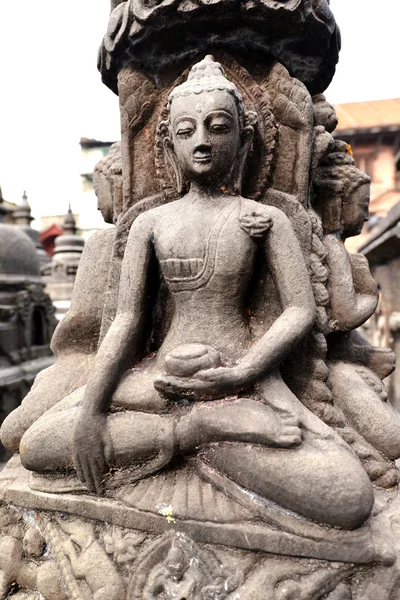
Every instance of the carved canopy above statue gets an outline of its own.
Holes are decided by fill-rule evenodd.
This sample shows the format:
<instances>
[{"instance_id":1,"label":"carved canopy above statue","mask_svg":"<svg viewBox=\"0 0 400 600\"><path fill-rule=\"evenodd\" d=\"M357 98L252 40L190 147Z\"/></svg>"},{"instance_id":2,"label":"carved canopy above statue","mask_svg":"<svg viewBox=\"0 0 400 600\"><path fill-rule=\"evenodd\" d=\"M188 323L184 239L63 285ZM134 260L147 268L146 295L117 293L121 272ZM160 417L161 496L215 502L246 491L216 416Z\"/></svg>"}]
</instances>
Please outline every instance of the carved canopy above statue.
<instances>
[{"instance_id":1,"label":"carved canopy above statue","mask_svg":"<svg viewBox=\"0 0 400 600\"><path fill-rule=\"evenodd\" d=\"M99 53L99 67L104 83L117 93L117 74L128 62L140 65L151 73L160 73L166 67L180 59L194 59L202 55L209 46L235 52L235 56L245 56L253 62L265 62L268 56L276 57L289 70L292 75L304 83L312 94L323 92L329 84L333 76L340 48L340 34L327 0L129 0L118 4L111 14L108 30Z\"/></svg>"}]
</instances>

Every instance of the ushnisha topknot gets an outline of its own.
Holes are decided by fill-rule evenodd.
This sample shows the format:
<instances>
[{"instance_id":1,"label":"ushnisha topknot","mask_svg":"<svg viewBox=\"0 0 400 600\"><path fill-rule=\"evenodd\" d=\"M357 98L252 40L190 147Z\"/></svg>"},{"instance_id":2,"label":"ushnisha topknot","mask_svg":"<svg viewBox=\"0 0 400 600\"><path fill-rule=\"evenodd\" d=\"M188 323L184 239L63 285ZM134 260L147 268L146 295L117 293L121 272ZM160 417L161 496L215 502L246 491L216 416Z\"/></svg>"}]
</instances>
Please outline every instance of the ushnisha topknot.
<instances>
[{"instance_id":1,"label":"ushnisha topknot","mask_svg":"<svg viewBox=\"0 0 400 600\"><path fill-rule=\"evenodd\" d=\"M234 83L227 79L224 69L220 63L215 61L213 55L207 55L203 60L193 66L186 81L172 90L168 98L169 107L175 98L195 94L200 94L204 92L211 92L217 90L226 91L234 96L236 102L238 107L239 119L243 125L245 114L245 110L242 96Z\"/></svg>"},{"instance_id":2,"label":"ushnisha topknot","mask_svg":"<svg viewBox=\"0 0 400 600\"><path fill-rule=\"evenodd\" d=\"M314 189L317 194L324 190L342 194L344 204L348 201L352 193L362 185L365 184L369 185L372 179L364 172L356 168L354 159L349 152L347 143L336 139L332 150L321 162L315 171L313 183Z\"/></svg>"}]
</instances>

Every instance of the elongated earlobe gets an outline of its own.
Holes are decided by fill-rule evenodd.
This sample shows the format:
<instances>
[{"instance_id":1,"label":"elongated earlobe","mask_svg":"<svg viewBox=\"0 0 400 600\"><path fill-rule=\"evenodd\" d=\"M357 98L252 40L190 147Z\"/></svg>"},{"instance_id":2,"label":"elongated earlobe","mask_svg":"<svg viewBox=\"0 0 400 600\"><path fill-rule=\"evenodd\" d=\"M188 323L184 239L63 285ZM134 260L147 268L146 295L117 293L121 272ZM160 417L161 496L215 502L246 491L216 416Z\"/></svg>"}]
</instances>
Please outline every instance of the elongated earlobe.
<instances>
[{"instance_id":1,"label":"elongated earlobe","mask_svg":"<svg viewBox=\"0 0 400 600\"><path fill-rule=\"evenodd\" d=\"M182 173L179 167L175 152L173 146L172 141L169 136L166 136L163 141L165 155L167 159L171 165L173 169L176 181L177 190L180 195L184 190Z\"/></svg>"},{"instance_id":2,"label":"elongated earlobe","mask_svg":"<svg viewBox=\"0 0 400 600\"><path fill-rule=\"evenodd\" d=\"M247 157L251 147L254 135L254 129L252 125L248 125L242 129L241 146L235 166L234 179L234 188L237 193L241 192L242 185L244 173Z\"/></svg>"}]
</instances>

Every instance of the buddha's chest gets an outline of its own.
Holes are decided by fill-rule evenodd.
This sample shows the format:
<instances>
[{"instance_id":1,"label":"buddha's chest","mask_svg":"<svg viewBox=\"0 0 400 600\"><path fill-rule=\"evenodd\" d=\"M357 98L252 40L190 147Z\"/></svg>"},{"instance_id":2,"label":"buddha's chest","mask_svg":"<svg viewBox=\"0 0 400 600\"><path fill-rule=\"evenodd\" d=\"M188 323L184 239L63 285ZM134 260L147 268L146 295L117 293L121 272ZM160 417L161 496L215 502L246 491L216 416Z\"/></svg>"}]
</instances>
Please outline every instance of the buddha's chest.
<instances>
[{"instance_id":1,"label":"buddha's chest","mask_svg":"<svg viewBox=\"0 0 400 600\"><path fill-rule=\"evenodd\" d=\"M199 285L205 276L208 280L213 275L225 276L230 275L234 277L248 271L252 263L257 244L240 225L238 206L230 206L221 210L215 215L204 217L195 214L189 215L184 221L166 223L156 231L155 242L156 253L165 279L172 284L175 282L182 286L186 280L192 286L196 286L196 280Z\"/></svg>"}]
</instances>

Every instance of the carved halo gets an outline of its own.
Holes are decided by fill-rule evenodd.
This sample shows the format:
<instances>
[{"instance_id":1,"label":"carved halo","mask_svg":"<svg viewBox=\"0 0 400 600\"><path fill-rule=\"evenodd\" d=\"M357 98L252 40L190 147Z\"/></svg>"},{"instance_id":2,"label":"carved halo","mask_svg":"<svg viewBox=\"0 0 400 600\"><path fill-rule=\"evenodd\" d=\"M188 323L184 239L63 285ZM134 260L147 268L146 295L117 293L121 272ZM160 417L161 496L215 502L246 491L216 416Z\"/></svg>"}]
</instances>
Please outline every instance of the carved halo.
<instances>
[{"instance_id":1,"label":"carved halo","mask_svg":"<svg viewBox=\"0 0 400 600\"><path fill-rule=\"evenodd\" d=\"M275 121L267 96L251 77L248 72L229 56L222 54L220 60L226 73L227 84L239 91L238 97L243 97L244 108L242 118L243 127L250 125L254 128L254 136L253 143L244 166L244 174L242 188L242 194L249 198L259 200L265 191L270 179L273 164L278 130ZM164 146L164 140L168 133L169 101L165 98L164 105L159 117L159 125L157 130L155 150L155 163L157 175L163 191L168 200L176 198L187 190L187 182L181 179L181 175L167 158ZM187 68L175 82L172 88L165 95L170 98L171 93L186 80L190 72Z\"/></svg>"}]
</instances>

